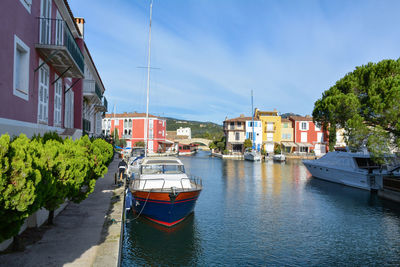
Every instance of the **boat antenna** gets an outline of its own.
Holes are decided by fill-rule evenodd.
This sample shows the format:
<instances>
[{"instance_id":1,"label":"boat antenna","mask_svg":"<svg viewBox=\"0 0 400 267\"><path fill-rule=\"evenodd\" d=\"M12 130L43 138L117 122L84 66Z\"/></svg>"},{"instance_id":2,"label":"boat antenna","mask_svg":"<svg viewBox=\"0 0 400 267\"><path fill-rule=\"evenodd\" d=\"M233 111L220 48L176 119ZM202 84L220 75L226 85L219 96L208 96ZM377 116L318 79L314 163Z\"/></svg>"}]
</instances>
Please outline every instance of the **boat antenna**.
<instances>
[{"instance_id":1,"label":"boat antenna","mask_svg":"<svg viewBox=\"0 0 400 267\"><path fill-rule=\"evenodd\" d=\"M254 125L254 120L253 105L253 90L251 90L251 100L252 108L251 112L252 118L252 140L253 138L252 142L253 140L252 144L252 148L254 151L255 147L255 140Z\"/></svg>"},{"instance_id":2,"label":"boat antenna","mask_svg":"<svg viewBox=\"0 0 400 267\"><path fill-rule=\"evenodd\" d=\"M150 13L149 32L148 52L147 77L147 93L146 112L145 131L144 130L145 148L145 157L147 157L148 143L148 137L149 117L149 99L150 79L150 67L151 47L151 34L152 14L152 9L153 1L151 1L150 6Z\"/></svg>"}]
</instances>

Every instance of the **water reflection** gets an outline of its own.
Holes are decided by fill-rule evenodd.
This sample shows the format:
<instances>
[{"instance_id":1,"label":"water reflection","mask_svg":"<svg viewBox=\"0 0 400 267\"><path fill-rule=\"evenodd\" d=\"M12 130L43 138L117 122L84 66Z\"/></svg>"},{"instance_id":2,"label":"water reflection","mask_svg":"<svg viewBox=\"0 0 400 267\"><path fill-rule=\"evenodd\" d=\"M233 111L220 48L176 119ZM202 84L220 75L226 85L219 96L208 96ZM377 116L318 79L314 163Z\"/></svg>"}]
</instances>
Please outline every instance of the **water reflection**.
<instances>
[{"instance_id":1,"label":"water reflection","mask_svg":"<svg viewBox=\"0 0 400 267\"><path fill-rule=\"evenodd\" d=\"M296 160L281 164L271 161L259 163L211 158L204 153L200 153L194 157L181 157L188 172L203 178L204 188L196 205L195 214L183 222L178 228L167 231L146 220L126 224L122 265L157 266L233 266L263 265L283 266L290 265L303 266L348 265L354 266L371 265L400 265L400 205L380 199L366 191L352 188L316 179L311 176L301 162Z\"/></svg>"},{"instance_id":2,"label":"water reflection","mask_svg":"<svg viewBox=\"0 0 400 267\"><path fill-rule=\"evenodd\" d=\"M190 216L174 228L167 228L152 222L144 218L140 218L136 221L126 223L124 241L123 245L124 249L122 262L126 262L130 259L135 259L135 265L148 266L192 266L197 262L197 258L201 255L201 248L199 245L199 237L196 228L195 217L193 213ZM126 219L133 219L132 213ZM174 256L172 258L171 255L177 255L178 252L179 257Z\"/></svg>"}]
</instances>

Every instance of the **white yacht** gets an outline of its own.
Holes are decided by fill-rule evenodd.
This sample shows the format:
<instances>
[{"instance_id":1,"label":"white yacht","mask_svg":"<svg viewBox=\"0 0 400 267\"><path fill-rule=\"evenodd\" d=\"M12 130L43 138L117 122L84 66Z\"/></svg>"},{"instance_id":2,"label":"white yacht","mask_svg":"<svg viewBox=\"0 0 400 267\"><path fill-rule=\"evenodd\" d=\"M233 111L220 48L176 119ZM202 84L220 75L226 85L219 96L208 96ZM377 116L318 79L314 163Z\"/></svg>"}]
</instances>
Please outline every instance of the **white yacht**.
<instances>
[{"instance_id":1,"label":"white yacht","mask_svg":"<svg viewBox=\"0 0 400 267\"><path fill-rule=\"evenodd\" d=\"M303 163L311 174L316 178L317 178L366 190L377 189L382 188L382 175L388 174L389 172L386 165L381 165L374 162L368 152L358 152L356 153L340 151L335 151L328 153L319 159L313 160L303 160ZM394 157L387 157L389 158L394 159Z\"/></svg>"}]
</instances>

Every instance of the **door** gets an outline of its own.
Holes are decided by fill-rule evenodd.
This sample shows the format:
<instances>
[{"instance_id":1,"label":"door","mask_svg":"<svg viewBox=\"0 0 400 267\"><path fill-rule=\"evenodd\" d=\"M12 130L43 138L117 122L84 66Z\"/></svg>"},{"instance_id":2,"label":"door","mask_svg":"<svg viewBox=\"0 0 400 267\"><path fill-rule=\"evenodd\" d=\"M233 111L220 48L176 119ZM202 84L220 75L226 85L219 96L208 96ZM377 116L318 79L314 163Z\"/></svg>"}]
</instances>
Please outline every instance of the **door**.
<instances>
[{"instance_id":1,"label":"door","mask_svg":"<svg viewBox=\"0 0 400 267\"><path fill-rule=\"evenodd\" d=\"M61 126L61 120L62 94L62 80L60 77L54 85L54 126ZM55 73L55 79L59 78L58 77L57 73L56 75Z\"/></svg>"},{"instance_id":2,"label":"door","mask_svg":"<svg viewBox=\"0 0 400 267\"><path fill-rule=\"evenodd\" d=\"M57 10L55 25L55 44L58 45L63 45L63 32L64 26L63 28L64 22L61 16Z\"/></svg>"},{"instance_id":3,"label":"door","mask_svg":"<svg viewBox=\"0 0 400 267\"><path fill-rule=\"evenodd\" d=\"M51 44L51 0L41 0L40 22L40 43L43 44Z\"/></svg>"},{"instance_id":4,"label":"door","mask_svg":"<svg viewBox=\"0 0 400 267\"><path fill-rule=\"evenodd\" d=\"M74 111L73 113L74 107L74 92L70 89L65 95L65 108L64 123L64 127L67 128L75 128L73 127L74 121Z\"/></svg>"},{"instance_id":5,"label":"door","mask_svg":"<svg viewBox=\"0 0 400 267\"><path fill-rule=\"evenodd\" d=\"M154 146L153 141L148 141L148 150L149 152L153 152L153 144Z\"/></svg>"},{"instance_id":6,"label":"door","mask_svg":"<svg viewBox=\"0 0 400 267\"><path fill-rule=\"evenodd\" d=\"M39 91L38 112L38 121L44 123L48 124L48 111L49 89L49 67L45 63L39 70Z\"/></svg>"}]
</instances>

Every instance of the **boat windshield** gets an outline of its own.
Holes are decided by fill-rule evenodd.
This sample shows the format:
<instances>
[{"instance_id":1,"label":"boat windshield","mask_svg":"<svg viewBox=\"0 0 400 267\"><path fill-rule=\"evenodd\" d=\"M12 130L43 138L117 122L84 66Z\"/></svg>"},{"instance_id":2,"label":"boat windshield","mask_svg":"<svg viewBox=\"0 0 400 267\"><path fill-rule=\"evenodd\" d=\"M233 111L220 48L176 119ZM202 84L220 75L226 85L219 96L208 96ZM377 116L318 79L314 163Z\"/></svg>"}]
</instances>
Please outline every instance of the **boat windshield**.
<instances>
[{"instance_id":1,"label":"boat windshield","mask_svg":"<svg viewBox=\"0 0 400 267\"><path fill-rule=\"evenodd\" d=\"M183 165L143 165L141 169L141 173L144 174L180 174L185 173L185 170Z\"/></svg>"}]
</instances>

